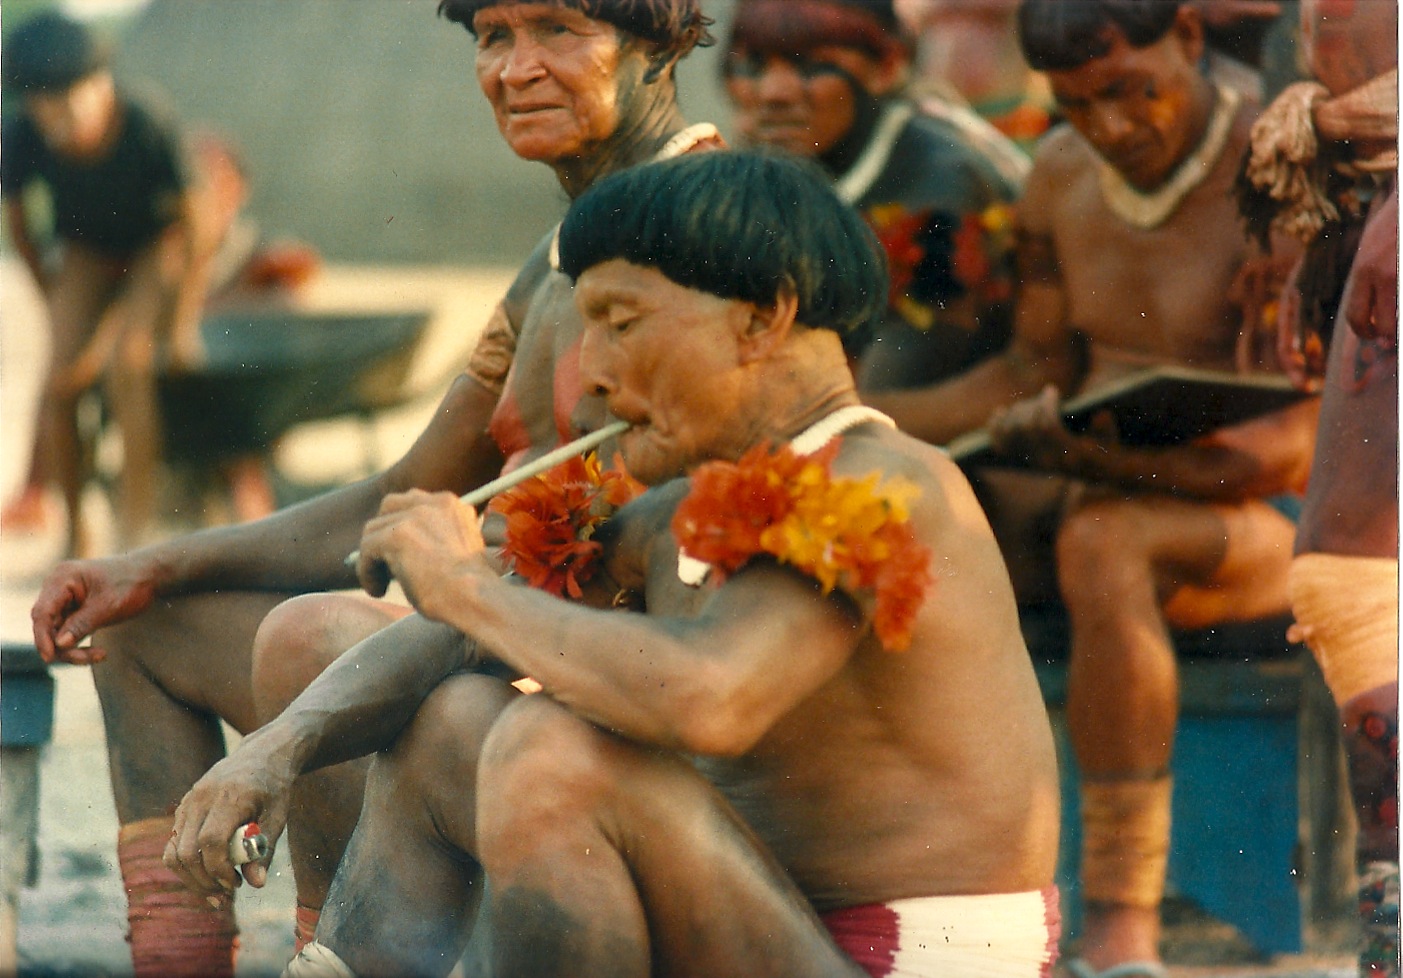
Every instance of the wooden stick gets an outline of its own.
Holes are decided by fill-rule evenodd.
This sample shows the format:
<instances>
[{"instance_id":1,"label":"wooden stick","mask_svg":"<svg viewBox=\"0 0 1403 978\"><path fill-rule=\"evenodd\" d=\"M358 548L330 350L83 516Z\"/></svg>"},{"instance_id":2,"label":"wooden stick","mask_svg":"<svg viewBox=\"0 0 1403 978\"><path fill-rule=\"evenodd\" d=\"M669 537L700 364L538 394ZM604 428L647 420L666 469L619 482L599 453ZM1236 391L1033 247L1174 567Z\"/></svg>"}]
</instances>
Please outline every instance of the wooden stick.
<instances>
[{"instance_id":1,"label":"wooden stick","mask_svg":"<svg viewBox=\"0 0 1403 978\"><path fill-rule=\"evenodd\" d=\"M461 497L463 503L477 507L499 494L574 457L590 451L608 439L624 432L630 427L625 421L616 421L557 448L509 473L487 483ZM359 562L360 553L357 549L344 560L347 566L354 566Z\"/></svg>"}]
</instances>

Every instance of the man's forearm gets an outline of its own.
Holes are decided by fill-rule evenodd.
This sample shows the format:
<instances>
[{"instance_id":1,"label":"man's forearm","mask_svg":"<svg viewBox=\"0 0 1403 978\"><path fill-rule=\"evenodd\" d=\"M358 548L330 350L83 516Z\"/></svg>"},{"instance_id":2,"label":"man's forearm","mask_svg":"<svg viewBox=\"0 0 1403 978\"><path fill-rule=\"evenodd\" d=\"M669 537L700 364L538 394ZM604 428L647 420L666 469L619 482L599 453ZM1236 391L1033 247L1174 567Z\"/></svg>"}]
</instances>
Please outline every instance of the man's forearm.
<instances>
[{"instance_id":1,"label":"man's forearm","mask_svg":"<svg viewBox=\"0 0 1403 978\"><path fill-rule=\"evenodd\" d=\"M934 445L944 445L964 434L984 427L995 410L1021 398L1035 394L1047 383L1065 383L1062 374L1026 360L1019 352L1008 350L973 367L964 374L928 387L900 390L860 392L864 402L890 416L904 432Z\"/></svg>"},{"instance_id":2,"label":"man's forearm","mask_svg":"<svg viewBox=\"0 0 1403 978\"><path fill-rule=\"evenodd\" d=\"M474 662L469 641L456 629L414 615L386 627L345 652L294 700L280 716L255 734L266 750L289 753L292 770L303 773L389 748L430 692L450 674Z\"/></svg>"},{"instance_id":3,"label":"man's forearm","mask_svg":"<svg viewBox=\"0 0 1403 978\"><path fill-rule=\"evenodd\" d=\"M158 592L165 595L198 592L216 588L267 591L333 590L357 586L354 571L343 564L346 556L357 547L364 523L375 515L387 489L383 475L342 487L252 522L203 530L135 552L132 558L150 563Z\"/></svg>"}]
</instances>

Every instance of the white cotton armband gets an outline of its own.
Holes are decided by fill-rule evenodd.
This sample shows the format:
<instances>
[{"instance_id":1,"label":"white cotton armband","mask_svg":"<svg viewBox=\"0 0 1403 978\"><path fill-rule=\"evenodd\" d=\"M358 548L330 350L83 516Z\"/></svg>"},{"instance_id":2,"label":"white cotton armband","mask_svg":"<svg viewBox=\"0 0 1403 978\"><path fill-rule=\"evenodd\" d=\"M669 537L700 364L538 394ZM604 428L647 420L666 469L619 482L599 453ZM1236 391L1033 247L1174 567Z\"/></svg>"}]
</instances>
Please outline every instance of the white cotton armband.
<instances>
[{"instance_id":1,"label":"white cotton armband","mask_svg":"<svg viewBox=\"0 0 1403 978\"><path fill-rule=\"evenodd\" d=\"M334 951L315 940L306 945L291 961L283 972L281 978L357 978L351 970Z\"/></svg>"}]
</instances>

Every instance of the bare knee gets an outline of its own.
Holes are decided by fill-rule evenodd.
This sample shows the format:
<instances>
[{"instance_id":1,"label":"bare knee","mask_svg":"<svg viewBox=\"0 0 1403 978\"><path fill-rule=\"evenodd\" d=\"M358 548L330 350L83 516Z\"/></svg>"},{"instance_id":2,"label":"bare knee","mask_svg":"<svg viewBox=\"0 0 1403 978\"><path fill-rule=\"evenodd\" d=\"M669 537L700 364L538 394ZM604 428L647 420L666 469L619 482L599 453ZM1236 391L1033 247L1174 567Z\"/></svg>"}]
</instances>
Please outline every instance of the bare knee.
<instances>
[{"instance_id":1,"label":"bare knee","mask_svg":"<svg viewBox=\"0 0 1403 978\"><path fill-rule=\"evenodd\" d=\"M1058 531L1056 542L1056 557L1059 585L1063 599L1074 614L1086 604L1113 602L1128 587L1141 584L1146 578L1149 562L1140 521L1131 505L1117 502L1090 503L1073 511L1065 517Z\"/></svg>"},{"instance_id":2,"label":"bare knee","mask_svg":"<svg viewBox=\"0 0 1403 978\"><path fill-rule=\"evenodd\" d=\"M274 718L338 657L353 645L394 621L402 612L357 596L336 594L310 594L292 598L274 607L261 622L254 637L252 670L254 697L261 724Z\"/></svg>"},{"instance_id":3,"label":"bare knee","mask_svg":"<svg viewBox=\"0 0 1403 978\"><path fill-rule=\"evenodd\" d=\"M480 800L478 826L484 853L491 849L499 856L507 856L518 843L538 852L541 839L565 840L592 823L621 783L620 746L610 736L545 697L525 697L502 714L484 745L478 776Z\"/></svg>"},{"instance_id":4,"label":"bare knee","mask_svg":"<svg viewBox=\"0 0 1403 978\"><path fill-rule=\"evenodd\" d=\"M427 697L391 750L378 755L371 771L367 792L368 804L381 802L402 808L408 803L429 814L436 828L464 850L476 852L477 785L482 747L499 716L520 694L503 681L479 675L461 673L448 677Z\"/></svg>"}]
</instances>

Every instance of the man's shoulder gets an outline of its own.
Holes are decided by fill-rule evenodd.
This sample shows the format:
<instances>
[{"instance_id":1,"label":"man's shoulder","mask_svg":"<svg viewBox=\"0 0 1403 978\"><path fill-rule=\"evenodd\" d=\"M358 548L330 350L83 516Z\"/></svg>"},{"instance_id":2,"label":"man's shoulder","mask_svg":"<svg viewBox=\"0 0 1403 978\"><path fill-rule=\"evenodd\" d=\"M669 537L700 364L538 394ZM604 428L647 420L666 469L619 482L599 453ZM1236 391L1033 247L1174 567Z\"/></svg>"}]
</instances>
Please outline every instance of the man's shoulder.
<instances>
[{"instance_id":1,"label":"man's shoulder","mask_svg":"<svg viewBox=\"0 0 1403 978\"><path fill-rule=\"evenodd\" d=\"M1087 141L1070 125L1062 123L1049 130L1041 139L1036 150L1019 212L1034 210L1049 217L1057 213L1076 212L1082 205L1083 190L1096 186L1102 160Z\"/></svg>"},{"instance_id":2,"label":"man's shoulder","mask_svg":"<svg viewBox=\"0 0 1403 978\"><path fill-rule=\"evenodd\" d=\"M540 240L530 253L520 268L508 289L506 300L509 305L522 308L529 306L541 284L555 272L551 259L553 253L558 227L553 227Z\"/></svg>"},{"instance_id":3,"label":"man's shoulder","mask_svg":"<svg viewBox=\"0 0 1403 978\"><path fill-rule=\"evenodd\" d=\"M911 113L894 146L888 168L919 176L919 186L933 188L948 184L953 176L980 186L990 195L1003 199L1012 199L1018 195L1029 166L1028 158L1013 142L968 110L927 101L919 104L911 103Z\"/></svg>"},{"instance_id":4,"label":"man's shoulder","mask_svg":"<svg viewBox=\"0 0 1403 978\"><path fill-rule=\"evenodd\" d=\"M1030 179L1051 174L1064 175L1070 172L1078 172L1099 167L1102 159L1081 134L1068 123L1063 122L1052 127L1040 140L1033 159Z\"/></svg>"},{"instance_id":5,"label":"man's shoulder","mask_svg":"<svg viewBox=\"0 0 1403 978\"><path fill-rule=\"evenodd\" d=\"M23 190L22 186L36 175L36 169L48 152L37 127L25 113L6 114L0 124L0 192L7 196L16 194Z\"/></svg>"},{"instance_id":6,"label":"man's shoulder","mask_svg":"<svg viewBox=\"0 0 1403 978\"><path fill-rule=\"evenodd\" d=\"M846 436L833 463L833 474L841 476L861 479L877 475L879 485L896 481L905 481L923 490L940 486L946 476L957 471L944 449L909 435L899 429L873 425L870 436Z\"/></svg>"}]
</instances>

